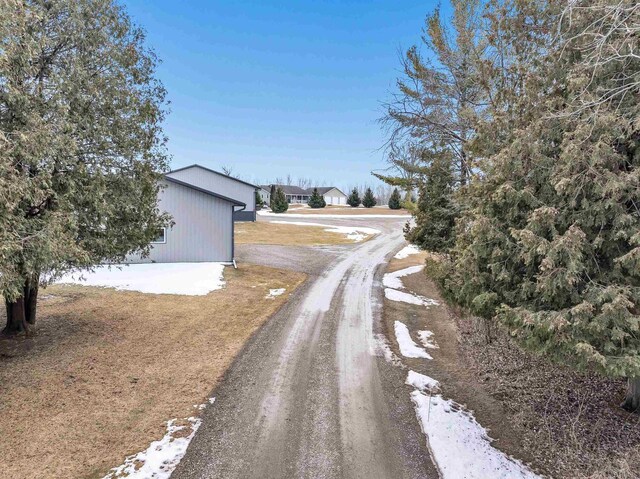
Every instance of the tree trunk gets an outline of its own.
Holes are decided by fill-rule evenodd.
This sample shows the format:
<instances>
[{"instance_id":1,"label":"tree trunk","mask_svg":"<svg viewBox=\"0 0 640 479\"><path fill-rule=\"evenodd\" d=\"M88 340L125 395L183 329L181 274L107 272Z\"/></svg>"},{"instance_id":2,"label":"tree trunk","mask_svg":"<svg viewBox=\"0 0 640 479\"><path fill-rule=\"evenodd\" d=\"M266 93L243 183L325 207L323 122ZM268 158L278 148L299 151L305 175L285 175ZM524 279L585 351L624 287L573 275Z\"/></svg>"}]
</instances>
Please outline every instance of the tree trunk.
<instances>
[{"instance_id":1,"label":"tree trunk","mask_svg":"<svg viewBox=\"0 0 640 479\"><path fill-rule=\"evenodd\" d=\"M26 333L29 329L29 325L34 325L36 321L37 299L39 283L38 278L34 279L26 279L23 289L23 296L12 302L5 300L6 314L7 321L5 327L2 331L2 335L15 335L21 333Z\"/></svg>"},{"instance_id":2,"label":"tree trunk","mask_svg":"<svg viewBox=\"0 0 640 479\"><path fill-rule=\"evenodd\" d=\"M635 377L633 378L628 378L628 385L626 397L622 405L623 408L631 412L640 412L640 377Z\"/></svg>"},{"instance_id":3,"label":"tree trunk","mask_svg":"<svg viewBox=\"0 0 640 479\"><path fill-rule=\"evenodd\" d=\"M28 325L25 314L25 305L24 298L19 298L13 302L5 301L7 317L6 325L2 332L3 335L11 336L28 331Z\"/></svg>"},{"instance_id":4,"label":"tree trunk","mask_svg":"<svg viewBox=\"0 0 640 479\"><path fill-rule=\"evenodd\" d=\"M25 318L28 324L35 325L36 319L37 301L39 282L39 278L31 279L26 280L24 288L24 296Z\"/></svg>"}]
</instances>

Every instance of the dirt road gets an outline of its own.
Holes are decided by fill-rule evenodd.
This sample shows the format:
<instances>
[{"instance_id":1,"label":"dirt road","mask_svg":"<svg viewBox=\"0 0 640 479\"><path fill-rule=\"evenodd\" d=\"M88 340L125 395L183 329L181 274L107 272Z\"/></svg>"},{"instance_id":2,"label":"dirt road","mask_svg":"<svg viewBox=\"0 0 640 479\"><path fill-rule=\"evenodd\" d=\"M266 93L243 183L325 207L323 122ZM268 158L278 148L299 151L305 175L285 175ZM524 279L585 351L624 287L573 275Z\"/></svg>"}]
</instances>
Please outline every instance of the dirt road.
<instances>
[{"instance_id":1,"label":"dirt road","mask_svg":"<svg viewBox=\"0 0 640 479\"><path fill-rule=\"evenodd\" d=\"M201 426L180 465L172 475L172 479L224 478L437 478L407 392L395 389L403 381L405 372L388 364L379 354L374 336L380 325L381 292L379 267L405 243L401 231L403 219L366 219L366 225L379 229L381 233L367 242L349 247L309 248L260 247L240 249L240 259L304 270L313 277L266 326L246 346L213 394L216 398L214 406L206 409ZM353 224L354 219L326 220L334 224Z\"/></svg>"}]
</instances>

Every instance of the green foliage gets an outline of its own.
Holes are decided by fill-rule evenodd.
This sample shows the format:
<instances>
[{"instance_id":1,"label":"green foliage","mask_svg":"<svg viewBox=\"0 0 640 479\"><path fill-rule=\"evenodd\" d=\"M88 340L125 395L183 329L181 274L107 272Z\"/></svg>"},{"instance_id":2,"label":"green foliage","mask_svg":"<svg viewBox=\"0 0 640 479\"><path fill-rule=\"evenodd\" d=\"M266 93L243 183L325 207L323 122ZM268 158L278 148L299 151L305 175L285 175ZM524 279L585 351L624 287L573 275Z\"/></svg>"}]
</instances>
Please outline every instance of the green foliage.
<instances>
[{"instance_id":1,"label":"green foliage","mask_svg":"<svg viewBox=\"0 0 640 479\"><path fill-rule=\"evenodd\" d=\"M396 188L395 187L389 199L388 206L389 208L393 210L397 210L401 209L402 205L401 204L401 197L398 189Z\"/></svg>"},{"instance_id":2,"label":"green foliage","mask_svg":"<svg viewBox=\"0 0 640 479\"><path fill-rule=\"evenodd\" d=\"M286 199L286 196L284 192L281 187L276 187L275 192L271 199L271 208L274 213L285 213L288 209L288 203Z\"/></svg>"},{"instance_id":3,"label":"green foliage","mask_svg":"<svg viewBox=\"0 0 640 479\"><path fill-rule=\"evenodd\" d=\"M264 202L260 194L256 189L255 194L255 200L256 208L259 209L263 208L264 206Z\"/></svg>"},{"instance_id":4,"label":"green foliage","mask_svg":"<svg viewBox=\"0 0 640 479\"><path fill-rule=\"evenodd\" d=\"M478 0L452 0L453 13L450 22L442 18L439 7L426 17L421 46L428 54L423 54L418 46L410 47L402 60L403 76L397 80L398 92L387 106L387 113L383 121L391 133L390 143L397 150L408 150L404 157L409 159L408 166L414 167L424 151L437 145L448 149L457 179L462 185L468 182L475 167L470 145L478 116L482 113L478 105L484 105L488 98L482 76L488 54L487 39L482 33L483 21L481 13L485 2ZM407 163L396 165L397 156L392 148L390 163L407 173ZM415 175L401 175L412 179ZM407 146L400 145L408 139Z\"/></svg>"},{"instance_id":5,"label":"green foliage","mask_svg":"<svg viewBox=\"0 0 640 479\"><path fill-rule=\"evenodd\" d=\"M455 222L458 215L459 209L453 197L455 180L452 166L450 160L445 156L433 161L426 169L425 178L419 188L419 199L414 212L415 226L406 229L405 234L407 240L427 250L437 252L446 252L453 246L455 239Z\"/></svg>"},{"instance_id":6,"label":"green foliage","mask_svg":"<svg viewBox=\"0 0 640 479\"><path fill-rule=\"evenodd\" d=\"M371 189L372 188L366 188L364 196L362 202L363 206L367 208L371 208L375 206L376 204L376 200Z\"/></svg>"},{"instance_id":7,"label":"green foliage","mask_svg":"<svg viewBox=\"0 0 640 479\"><path fill-rule=\"evenodd\" d=\"M361 203L361 202L357 188L354 187L347 199L347 204L348 204L353 207L358 207Z\"/></svg>"},{"instance_id":8,"label":"green foliage","mask_svg":"<svg viewBox=\"0 0 640 479\"><path fill-rule=\"evenodd\" d=\"M390 143L406 140L422 146L419 167L442 169L436 173L417 170L420 199L414 212L416 223L406 236L423 247L444 253L427 259L427 272L438 282L446 298L482 317L500 322L521 345L577 368L593 368L607 375L640 378L640 121L640 61L634 48L639 34L635 1L579 0L572 2L524 2L505 0L487 2L482 16L477 15L481 1L453 1L452 31L447 32L438 12L428 17L424 40L437 62L436 66L423 58L416 47L407 52L398 94L388 108L386 122L392 134ZM640 404L640 391L630 388L626 405L632 408ZM441 167L436 158L443 153L450 155L453 172ZM389 174L389 183L400 187L405 175ZM445 179L429 184L433 177Z\"/></svg>"},{"instance_id":9,"label":"green foliage","mask_svg":"<svg viewBox=\"0 0 640 479\"><path fill-rule=\"evenodd\" d=\"M593 367L608 375L640 377L640 159L639 88L633 72L640 71L640 62L636 57L594 64L588 53L595 29L602 27L603 2L595 1L592 8L572 11L571 23L562 24L560 41L548 44L546 51L531 68L518 102L525 107L507 123L496 113L493 126L489 120L480 132L501 130L502 138L490 153L485 176L476 180L467 191L469 206L460 224L456 246L452 249L448 265L434 270L447 295L476 314L501 321L522 345L578 367ZM615 31L605 39L606 48L625 53L625 31ZM607 101L622 88L632 93ZM487 149L490 142L480 136L477 143Z\"/></svg>"},{"instance_id":10,"label":"green foliage","mask_svg":"<svg viewBox=\"0 0 640 479\"><path fill-rule=\"evenodd\" d=\"M314 188L311 196L310 197L308 201L308 205L312 208L323 208L326 206L326 202L323 196L319 194L318 189Z\"/></svg>"},{"instance_id":11,"label":"green foliage","mask_svg":"<svg viewBox=\"0 0 640 479\"><path fill-rule=\"evenodd\" d=\"M273 210L273 205L276 194L277 186L272 184L270 188L270 195L269 208Z\"/></svg>"},{"instance_id":12,"label":"green foliage","mask_svg":"<svg viewBox=\"0 0 640 479\"><path fill-rule=\"evenodd\" d=\"M89 268L102 261L120 262L131 252L146 253L159 228L168 224L170 219L156 208L162 172L168 169L164 136L161 127L165 114L165 90L155 77L156 56L144 46L144 33L133 25L121 6L112 1L64 0L49 2L11 0L0 4L0 292L10 303L20 299L30 277L46 282L71 269Z\"/></svg>"}]
</instances>

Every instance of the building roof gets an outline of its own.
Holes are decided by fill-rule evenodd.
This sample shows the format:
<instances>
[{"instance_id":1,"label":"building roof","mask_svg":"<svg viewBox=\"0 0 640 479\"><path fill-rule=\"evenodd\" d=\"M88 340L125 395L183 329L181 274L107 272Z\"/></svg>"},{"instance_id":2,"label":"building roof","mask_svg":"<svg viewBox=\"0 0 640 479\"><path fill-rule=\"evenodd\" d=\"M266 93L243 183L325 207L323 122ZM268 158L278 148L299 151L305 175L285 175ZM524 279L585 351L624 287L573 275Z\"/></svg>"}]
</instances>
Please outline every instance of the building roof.
<instances>
[{"instance_id":1,"label":"building roof","mask_svg":"<svg viewBox=\"0 0 640 479\"><path fill-rule=\"evenodd\" d=\"M298 195L309 196L311 193L304 189L300 187L292 185L273 185L280 188L281 188L286 195ZM270 192L271 185L262 185L262 188Z\"/></svg>"},{"instance_id":2,"label":"building roof","mask_svg":"<svg viewBox=\"0 0 640 479\"><path fill-rule=\"evenodd\" d=\"M188 166L173 170L167 173L167 175L177 172L192 168L197 167L212 173L234 180L238 182L254 188L258 190L259 187L253 184L244 181L234 177L212 169L203 166L198 164L193 164Z\"/></svg>"},{"instance_id":3,"label":"building roof","mask_svg":"<svg viewBox=\"0 0 640 479\"><path fill-rule=\"evenodd\" d=\"M344 195L344 193L336 187L331 186L329 187L314 187L308 188L309 195L313 193L314 188L318 188L317 189L320 195L323 195L330 191L334 189L338 191Z\"/></svg>"},{"instance_id":4,"label":"building roof","mask_svg":"<svg viewBox=\"0 0 640 479\"><path fill-rule=\"evenodd\" d=\"M192 189L206 194L230 203L235 206L239 206L246 207L246 204L237 200L218 194L206 189L198 187L194 185L165 175L165 180L183 186L187 187Z\"/></svg>"}]
</instances>

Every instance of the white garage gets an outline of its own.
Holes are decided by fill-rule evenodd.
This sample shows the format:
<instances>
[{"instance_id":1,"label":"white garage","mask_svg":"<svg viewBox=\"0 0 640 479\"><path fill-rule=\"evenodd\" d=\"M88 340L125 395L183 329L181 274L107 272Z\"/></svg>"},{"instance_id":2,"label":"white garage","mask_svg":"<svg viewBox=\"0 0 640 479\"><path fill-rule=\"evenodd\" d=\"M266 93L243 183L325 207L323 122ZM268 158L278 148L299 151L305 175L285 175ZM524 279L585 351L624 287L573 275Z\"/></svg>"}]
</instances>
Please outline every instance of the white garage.
<instances>
[{"instance_id":1,"label":"white garage","mask_svg":"<svg viewBox=\"0 0 640 479\"><path fill-rule=\"evenodd\" d=\"M324 198L327 205L347 205L347 197L342 191L335 187L318 187L318 191Z\"/></svg>"}]
</instances>

